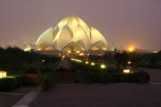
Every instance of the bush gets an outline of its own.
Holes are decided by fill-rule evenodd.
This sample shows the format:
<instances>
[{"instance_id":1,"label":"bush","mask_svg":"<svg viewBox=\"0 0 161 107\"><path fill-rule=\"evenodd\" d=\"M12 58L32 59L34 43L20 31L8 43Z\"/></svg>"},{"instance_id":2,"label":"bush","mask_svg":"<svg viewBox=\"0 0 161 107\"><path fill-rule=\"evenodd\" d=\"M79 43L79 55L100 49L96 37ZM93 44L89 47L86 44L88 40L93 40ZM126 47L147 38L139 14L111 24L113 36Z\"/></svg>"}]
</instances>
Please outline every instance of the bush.
<instances>
[{"instance_id":1,"label":"bush","mask_svg":"<svg viewBox=\"0 0 161 107\"><path fill-rule=\"evenodd\" d=\"M19 87L20 85L20 83L19 83L17 78L11 78L7 77L9 78L4 78L0 79L0 91L11 91Z\"/></svg>"},{"instance_id":2,"label":"bush","mask_svg":"<svg viewBox=\"0 0 161 107\"><path fill-rule=\"evenodd\" d=\"M41 75L39 70L38 72L38 70L34 68L31 68L24 72L23 76L22 74L22 79L23 83L22 84L26 86L36 86L40 84L41 77L39 76Z\"/></svg>"},{"instance_id":3,"label":"bush","mask_svg":"<svg viewBox=\"0 0 161 107\"><path fill-rule=\"evenodd\" d=\"M41 86L43 91L47 91L48 90L52 87L55 86L57 80L56 76L56 72L54 71L49 70L48 72L44 72L42 75L41 80Z\"/></svg>"},{"instance_id":4,"label":"bush","mask_svg":"<svg viewBox=\"0 0 161 107\"><path fill-rule=\"evenodd\" d=\"M121 82L125 82L136 83L148 83L150 81L150 77L148 73L146 72L135 72L131 74L121 74L120 79Z\"/></svg>"},{"instance_id":5,"label":"bush","mask_svg":"<svg viewBox=\"0 0 161 107\"><path fill-rule=\"evenodd\" d=\"M35 74L26 74L28 75L24 75L22 78L22 82L23 81L22 85L27 86L36 86L40 84L40 78L37 74L33 75Z\"/></svg>"},{"instance_id":6,"label":"bush","mask_svg":"<svg viewBox=\"0 0 161 107\"><path fill-rule=\"evenodd\" d=\"M148 73L144 72L137 72L129 74L124 74L120 72L114 72L116 71L111 72L107 71L102 72L100 71L95 72L91 71L80 71L82 72L77 72L77 74L76 78L78 82L89 83L110 83L123 82L138 83L148 83L150 81L150 77Z\"/></svg>"},{"instance_id":7,"label":"bush","mask_svg":"<svg viewBox=\"0 0 161 107\"><path fill-rule=\"evenodd\" d=\"M150 81L150 77L148 73L141 71L143 72L136 72L128 74L126 74L122 73L122 69L121 71L118 67L114 66L108 66L107 69L102 70L98 65L92 66L86 65L82 63L73 63L75 72L75 80L76 82L89 83L111 83L122 82L139 83L148 83ZM78 69L79 67L79 71Z\"/></svg>"},{"instance_id":8,"label":"bush","mask_svg":"<svg viewBox=\"0 0 161 107\"><path fill-rule=\"evenodd\" d=\"M147 72L141 71L139 72L137 72L133 74L134 79L135 77L135 82L140 83L148 83L150 80L150 76Z\"/></svg>"}]
</instances>

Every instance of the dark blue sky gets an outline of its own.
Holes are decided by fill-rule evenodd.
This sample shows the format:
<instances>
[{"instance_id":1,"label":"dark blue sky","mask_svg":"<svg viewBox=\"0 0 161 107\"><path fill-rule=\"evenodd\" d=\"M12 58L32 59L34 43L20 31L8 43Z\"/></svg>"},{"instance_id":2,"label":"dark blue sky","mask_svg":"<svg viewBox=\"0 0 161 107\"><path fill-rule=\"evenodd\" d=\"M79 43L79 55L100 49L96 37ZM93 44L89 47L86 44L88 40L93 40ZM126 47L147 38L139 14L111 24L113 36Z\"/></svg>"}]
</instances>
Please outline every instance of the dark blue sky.
<instances>
[{"instance_id":1,"label":"dark blue sky","mask_svg":"<svg viewBox=\"0 0 161 107\"><path fill-rule=\"evenodd\" d=\"M33 43L44 30L51 26L54 26L59 20L65 16L69 16L74 15L82 17L85 21L94 26L102 32L105 36L111 45L115 46L118 48L125 48L127 45L132 44L136 45L139 48L143 48L151 50L157 49L161 49L161 0L0 0L0 45L2 46L7 45L11 45L24 46L24 44L29 44Z\"/></svg>"}]
</instances>

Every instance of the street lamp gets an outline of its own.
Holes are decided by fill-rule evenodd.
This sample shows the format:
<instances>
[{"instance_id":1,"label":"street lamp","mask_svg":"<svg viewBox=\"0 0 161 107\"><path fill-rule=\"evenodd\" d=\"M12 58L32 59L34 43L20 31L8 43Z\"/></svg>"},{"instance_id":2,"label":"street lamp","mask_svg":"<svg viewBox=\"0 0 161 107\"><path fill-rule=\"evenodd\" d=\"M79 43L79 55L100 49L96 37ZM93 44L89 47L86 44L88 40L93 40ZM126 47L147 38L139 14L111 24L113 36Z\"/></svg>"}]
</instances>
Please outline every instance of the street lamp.
<instances>
[{"instance_id":1,"label":"street lamp","mask_svg":"<svg viewBox=\"0 0 161 107\"><path fill-rule=\"evenodd\" d=\"M108 67L104 64L101 64L100 67L102 69L106 69Z\"/></svg>"},{"instance_id":2,"label":"street lamp","mask_svg":"<svg viewBox=\"0 0 161 107\"><path fill-rule=\"evenodd\" d=\"M95 66L95 63L93 62L91 62L91 66Z\"/></svg>"},{"instance_id":3,"label":"street lamp","mask_svg":"<svg viewBox=\"0 0 161 107\"><path fill-rule=\"evenodd\" d=\"M6 78L7 76L7 72L5 71L0 71L0 80L2 78Z\"/></svg>"}]
</instances>

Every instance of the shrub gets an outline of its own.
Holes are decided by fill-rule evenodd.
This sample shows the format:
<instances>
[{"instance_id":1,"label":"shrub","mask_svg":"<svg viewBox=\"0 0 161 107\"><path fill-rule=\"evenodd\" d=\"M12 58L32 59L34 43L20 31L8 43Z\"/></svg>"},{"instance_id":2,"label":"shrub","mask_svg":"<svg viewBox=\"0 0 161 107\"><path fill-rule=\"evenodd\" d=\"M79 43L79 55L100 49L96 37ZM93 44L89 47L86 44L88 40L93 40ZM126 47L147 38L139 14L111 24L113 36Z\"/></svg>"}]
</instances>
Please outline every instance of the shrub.
<instances>
[{"instance_id":1,"label":"shrub","mask_svg":"<svg viewBox=\"0 0 161 107\"><path fill-rule=\"evenodd\" d=\"M0 79L0 91L11 91L19 87L20 86L20 82L19 84L18 79L14 78L7 77L7 78Z\"/></svg>"},{"instance_id":2,"label":"shrub","mask_svg":"<svg viewBox=\"0 0 161 107\"><path fill-rule=\"evenodd\" d=\"M133 74L133 75L135 82L140 83L148 83L150 80L150 76L147 72L141 71L139 72L137 72Z\"/></svg>"},{"instance_id":3,"label":"shrub","mask_svg":"<svg viewBox=\"0 0 161 107\"><path fill-rule=\"evenodd\" d=\"M36 75L32 74L26 74L28 75L24 75L22 79L23 81L22 85L23 84L25 86L36 86L40 84L40 77L39 76L35 74Z\"/></svg>"},{"instance_id":4,"label":"shrub","mask_svg":"<svg viewBox=\"0 0 161 107\"><path fill-rule=\"evenodd\" d=\"M48 72L44 72L41 77L41 86L43 91L47 91L48 90L52 87L55 86L56 82L57 82L56 73L57 72L53 71L49 70Z\"/></svg>"},{"instance_id":5,"label":"shrub","mask_svg":"<svg viewBox=\"0 0 161 107\"><path fill-rule=\"evenodd\" d=\"M22 79L23 83L22 84L26 86L36 86L40 84L41 77L40 76L40 71L36 70L38 69L31 68L29 69L25 72L24 73L22 76Z\"/></svg>"}]
</instances>

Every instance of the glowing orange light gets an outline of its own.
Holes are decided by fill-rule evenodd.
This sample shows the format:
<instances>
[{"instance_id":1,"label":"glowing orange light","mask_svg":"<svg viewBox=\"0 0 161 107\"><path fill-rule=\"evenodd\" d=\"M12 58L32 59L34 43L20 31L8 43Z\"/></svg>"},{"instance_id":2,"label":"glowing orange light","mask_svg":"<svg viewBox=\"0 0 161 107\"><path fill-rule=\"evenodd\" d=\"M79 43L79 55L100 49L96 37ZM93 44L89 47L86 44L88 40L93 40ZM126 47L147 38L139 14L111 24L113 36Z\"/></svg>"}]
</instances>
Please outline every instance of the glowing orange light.
<instances>
[{"instance_id":1,"label":"glowing orange light","mask_svg":"<svg viewBox=\"0 0 161 107\"><path fill-rule=\"evenodd\" d=\"M52 47L48 47L43 50L47 51L52 51L54 49Z\"/></svg>"},{"instance_id":2,"label":"glowing orange light","mask_svg":"<svg viewBox=\"0 0 161 107\"><path fill-rule=\"evenodd\" d=\"M128 47L127 51L130 52L134 52L136 50L135 46L132 45Z\"/></svg>"},{"instance_id":3,"label":"glowing orange light","mask_svg":"<svg viewBox=\"0 0 161 107\"><path fill-rule=\"evenodd\" d=\"M79 56L84 56L84 53L80 53Z\"/></svg>"}]
</instances>

